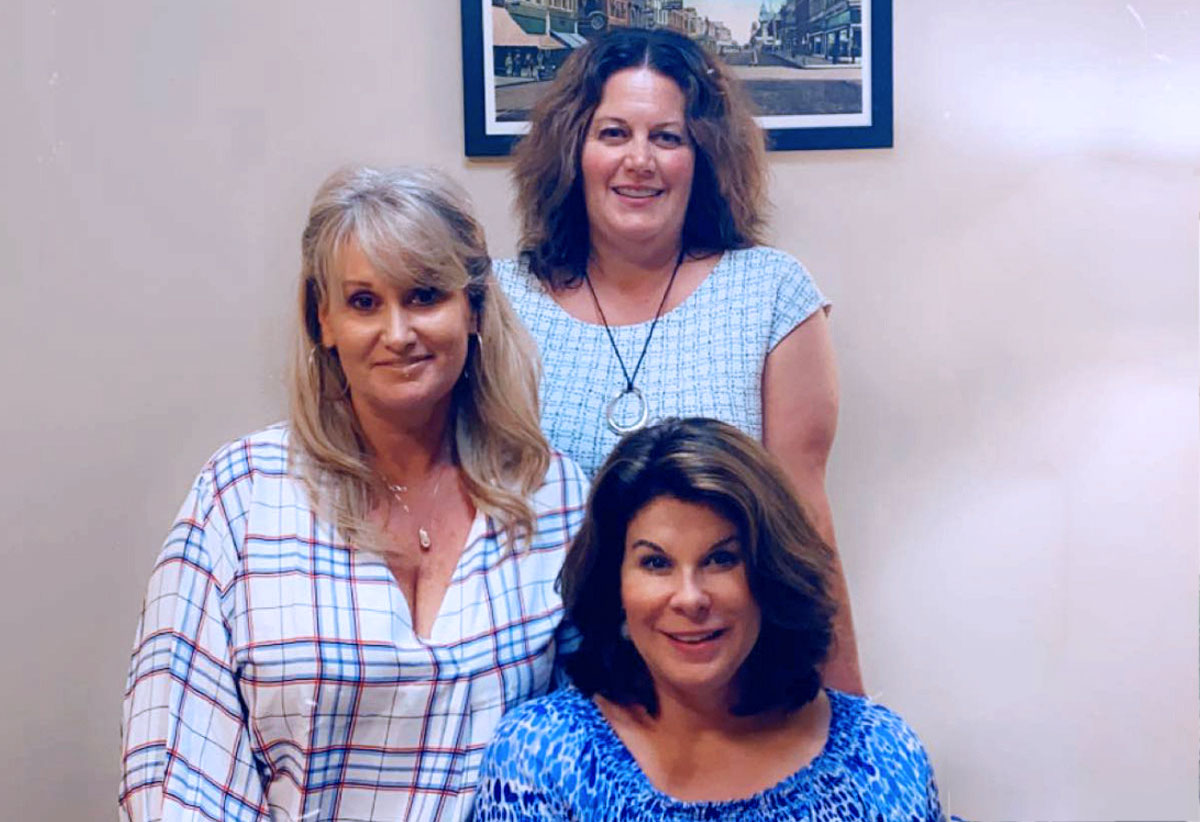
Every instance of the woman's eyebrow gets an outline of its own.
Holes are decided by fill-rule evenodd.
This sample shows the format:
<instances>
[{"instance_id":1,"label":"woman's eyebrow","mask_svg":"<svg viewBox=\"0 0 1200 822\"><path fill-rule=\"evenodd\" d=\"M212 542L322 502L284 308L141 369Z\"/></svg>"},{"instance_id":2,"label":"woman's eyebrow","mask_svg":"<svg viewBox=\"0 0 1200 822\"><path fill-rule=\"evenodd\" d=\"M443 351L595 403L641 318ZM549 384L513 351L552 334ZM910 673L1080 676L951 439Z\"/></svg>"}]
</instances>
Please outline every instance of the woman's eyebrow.
<instances>
[{"instance_id":1,"label":"woman's eyebrow","mask_svg":"<svg viewBox=\"0 0 1200 822\"><path fill-rule=\"evenodd\" d=\"M710 552L722 548L729 546L732 543L736 544L739 540L737 534L733 534L715 542L709 549Z\"/></svg>"},{"instance_id":2,"label":"woman's eyebrow","mask_svg":"<svg viewBox=\"0 0 1200 822\"><path fill-rule=\"evenodd\" d=\"M666 552L664 548L650 540L639 538L630 545L631 550L641 547L647 548L656 552L665 554Z\"/></svg>"}]
</instances>

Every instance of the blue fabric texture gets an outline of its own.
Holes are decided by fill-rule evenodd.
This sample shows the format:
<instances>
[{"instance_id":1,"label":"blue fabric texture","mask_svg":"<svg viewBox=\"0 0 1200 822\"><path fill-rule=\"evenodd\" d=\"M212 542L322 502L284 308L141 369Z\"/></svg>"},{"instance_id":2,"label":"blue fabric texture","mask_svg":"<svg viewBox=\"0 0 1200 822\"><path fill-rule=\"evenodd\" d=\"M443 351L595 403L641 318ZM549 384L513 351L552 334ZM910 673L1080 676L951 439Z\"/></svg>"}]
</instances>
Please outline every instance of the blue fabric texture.
<instances>
[{"instance_id":1,"label":"blue fabric texture","mask_svg":"<svg viewBox=\"0 0 1200 822\"><path fill-rule=\"evenodd\" d=\"M648 401L651 420L672 416L704 416L723 420L761 441L762 432L762 372L767 355L789 332L827 303L804 267L788 253L766 247L727 251L703 282L679 305L661 317L635 383ZM572 457L591 478L620 438L605 425L605 408L626 383L604 327L576 319L563 310L522 262L499 260L494 263L495 274L520 317L536 339L545 366L541 384L542 426L553 447ZM611 328L626 367L632 371L648 335L651 322ZM626 422L634 416L631 400L617 407Z\"/></svg>"},{"instance_id":2,"label":"blue fabric texture","mask_svg":"<svg viewBox=\"0 0 1200 822\"><path fill-rule=\"evenodd\" d=\"M484 755L474 817L477 822L554 822L561 819L579 822L678 822L698 820L738 820L742 822L781 822L786 819L813 822L944 822L929 758L913 730L896 714L863 698L828 690L831 718L828 741L822 753L809 764L772 787L748 798L723 802L683 802L654 788L594 703L571 686L530 701L505 716Z\"/></svg>"}]
</instances>

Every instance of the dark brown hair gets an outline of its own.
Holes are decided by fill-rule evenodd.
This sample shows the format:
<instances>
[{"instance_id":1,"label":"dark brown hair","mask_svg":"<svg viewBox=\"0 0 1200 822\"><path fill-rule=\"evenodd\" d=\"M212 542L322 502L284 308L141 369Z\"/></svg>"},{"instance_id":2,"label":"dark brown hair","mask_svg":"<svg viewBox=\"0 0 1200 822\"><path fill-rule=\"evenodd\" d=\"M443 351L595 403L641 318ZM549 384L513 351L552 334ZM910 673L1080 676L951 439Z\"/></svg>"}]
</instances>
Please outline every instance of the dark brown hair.
<instances>
[{"instance_id":1,"label":"dark brown hair","mask_svg":"<svg viewBox=\"0 0 1200 822\"><path fill-rule=\"evenodd\" d=\"M690 253L748 247L761 241L766 184L765 137L754 120L748 99L727 67L688 38L665 30L615 29L583 46L564 63L550 89L532 110L530 133L517 144L513 173L522 228L520 251L535 275L555 288L575 283L589 253L589 228L579 168L584 139L608 78L620 70L644 66L673 80L684 94L687 129L695 151L694 177L683 229L683 248Z\"/></svg>"},{"instance_id":2,"label":"dark brown hair","mask_svg":"<svg viewBox=\"0 0 1200 822\"><path fill-rule=\"evenodd\" d=\"M575 539L559 579L567 618L581 633L579 648L566 659L566 670L584 694L598 693L619 704L641 704L653 715L659 710L651 676L633 644L621 636L620 572L628 523L649 503L663 495L709 507L737 527L749 585L762 617L759 637L738 674L738 696L733 713L748 715L779 708L790 710L812 701L820 686L819 667L830 649L835 606L827 586L832 553L807 519L783 471L761 445L732 426L709 418L671 419L625 437L604 463L592 487L582 528Z\"/></svg>"}]
</instances>

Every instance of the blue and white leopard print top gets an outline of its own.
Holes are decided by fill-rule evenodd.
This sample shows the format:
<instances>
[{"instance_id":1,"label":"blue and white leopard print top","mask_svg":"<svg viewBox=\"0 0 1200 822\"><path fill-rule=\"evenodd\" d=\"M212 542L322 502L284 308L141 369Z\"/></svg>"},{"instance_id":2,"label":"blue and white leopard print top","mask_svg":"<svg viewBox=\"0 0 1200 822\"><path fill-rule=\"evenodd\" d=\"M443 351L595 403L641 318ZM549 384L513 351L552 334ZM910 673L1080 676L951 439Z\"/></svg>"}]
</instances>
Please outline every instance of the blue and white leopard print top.
<instances>
[{"instance_id":1,"label":"blue and white leopard print top","mask_svg":"<svg viewBox=\"0 0 1200 822\"><path fill-rule=\"evenodd\" d=\"M649 781L596 705L573 686L524 703L504 718L484 755L474 817L475 822L678 822L704 820L842 822L944 822L930 762L915 732L895 713L864 698L829 690L831 716L828 739L823 752L805 767L765 791L745 799L722 802L683 802L658 791Z\"/></svg>"}]
</instances>

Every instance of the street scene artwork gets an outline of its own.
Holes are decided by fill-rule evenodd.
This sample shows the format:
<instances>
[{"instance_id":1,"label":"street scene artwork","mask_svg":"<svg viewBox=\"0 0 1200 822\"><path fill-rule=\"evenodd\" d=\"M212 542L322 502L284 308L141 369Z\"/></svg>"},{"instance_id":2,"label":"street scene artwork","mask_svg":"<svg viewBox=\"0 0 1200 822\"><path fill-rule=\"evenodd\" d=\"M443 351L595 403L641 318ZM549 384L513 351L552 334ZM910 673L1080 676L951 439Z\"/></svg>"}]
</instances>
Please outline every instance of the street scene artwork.
<instances>
[{"instance_id":1,"label":"street scene artwork","mask_svg":"<svg viewBox=\"0 0 1200 822\"><path fill-rule=\"evenodd\" d=\"M481 66L485 135L518 137L526 131L529 112L570 54L592 38L616 27L671 30L690 38L728 64L744 86L758 111L760 125L776 138L804 129L871 129L879 109L872 106L873 78L878 77L877 27L872 26L873 12L880 12L878 0L463 0L465 80L477 41ZM890 2L887 11L887 142L890 146ZM778 147L840 147L836 145L774 145Z\"/></svg>"}]
</instances>

